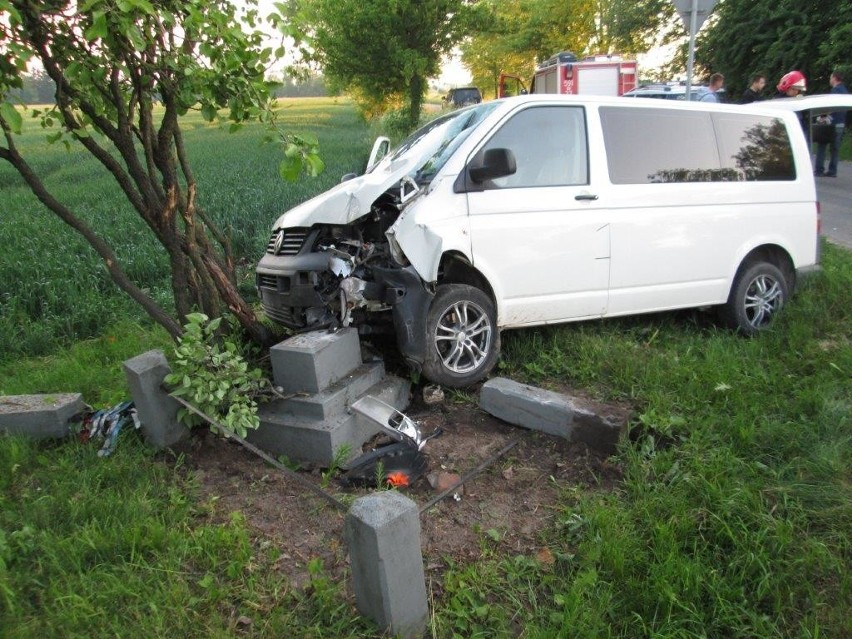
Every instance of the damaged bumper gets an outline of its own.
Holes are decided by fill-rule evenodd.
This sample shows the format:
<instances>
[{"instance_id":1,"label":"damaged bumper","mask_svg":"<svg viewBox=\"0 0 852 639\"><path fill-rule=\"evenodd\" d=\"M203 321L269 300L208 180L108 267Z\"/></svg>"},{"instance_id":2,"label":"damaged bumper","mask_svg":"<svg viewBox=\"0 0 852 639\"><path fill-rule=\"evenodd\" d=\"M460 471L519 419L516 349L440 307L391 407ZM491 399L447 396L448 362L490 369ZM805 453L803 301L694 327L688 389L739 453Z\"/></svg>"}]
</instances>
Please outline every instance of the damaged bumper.
<instances>
[{"instance_id":1,"label":"damaged bumper","mask_svg":"<svg viewBox=\"0 0 852 639\"><path fill-rule=\"evenodd\" d=\"M256 268L256 286L264 312L273 320L293 330L311 330L331 325L335 317L328 311L325 287L322 275L328 268L328 255L311 251L317 235L317 230L299 229L283 229L273 234L266 252Z\"/></svg>"},{"instance_id":2,"label":"damaged bumper","mask_svg":"<svg viewBox=\"0 0 852 639\"><path fill-rule=\"evenodd\" d=\"M259 263L256 272L256 285L264 312L272 319L295 331L314 330L331 326L345 326L356 323L361 333L371 332L367 322L352 322L353 313L361 308L371 313L391 310L397 342L403 357L415 370L419 370L423 362L426 348L426 317L433 293L424 283L413 266L365 266L375 251L372 245L359 245L360 258L356 259L342 251L332 248L320 251L314 250L319 238L320 229L284 229L273 234L267 252Z\"/></svg>"}]
</instances>

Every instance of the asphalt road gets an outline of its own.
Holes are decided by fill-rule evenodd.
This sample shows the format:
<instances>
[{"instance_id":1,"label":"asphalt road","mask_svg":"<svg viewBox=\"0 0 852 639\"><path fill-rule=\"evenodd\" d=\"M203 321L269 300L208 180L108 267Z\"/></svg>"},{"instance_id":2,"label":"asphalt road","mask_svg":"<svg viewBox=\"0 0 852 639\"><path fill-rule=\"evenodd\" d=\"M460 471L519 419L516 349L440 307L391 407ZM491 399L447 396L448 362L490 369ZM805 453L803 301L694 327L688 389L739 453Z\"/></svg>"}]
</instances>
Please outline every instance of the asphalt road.
<instances>
[{"instance_id":1,"label":"asphalt road","mask_svg":"<svg viewBox=\"0 0 852 639\"><path fill-rule=\"evenodd\" d=\"M838 170L838 178L815 177L816 182L818 199L821 205L822 221L822 234L833 243L852 250L852 161L841 161Z\"/></svg>"}]
</instances>

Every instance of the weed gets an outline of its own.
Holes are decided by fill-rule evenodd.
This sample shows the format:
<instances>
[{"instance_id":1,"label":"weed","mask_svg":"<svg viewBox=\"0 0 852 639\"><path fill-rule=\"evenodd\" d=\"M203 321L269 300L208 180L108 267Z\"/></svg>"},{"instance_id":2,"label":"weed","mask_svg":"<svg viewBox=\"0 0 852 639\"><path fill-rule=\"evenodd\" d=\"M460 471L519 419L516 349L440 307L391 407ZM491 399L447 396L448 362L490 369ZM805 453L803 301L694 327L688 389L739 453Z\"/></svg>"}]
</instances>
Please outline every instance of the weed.
<instances>
[{"instance_id":1,"label":"weed","mask_svg":"<svg viewBox=\"0 0 852 639\"><path fill-rule=\"evenodd\" d=\"M385 470L384 460L379 459L376 464L374 476L375 486L377 490L388 490L387 476Z\"/></svg>"},{"instance_id":2,"label":"weed","mask_svg":"<svg viewBox=\"0 0 852 639\"><path fill-rule=\"evenodd\" d=\"M347 442L335 449L333 456L328 469L322 472L321 477L322 477L321 484L323 488L327 488L330 484L331 480L346 463L352 455L352 445Z\"/></svg>"}]
</instances>

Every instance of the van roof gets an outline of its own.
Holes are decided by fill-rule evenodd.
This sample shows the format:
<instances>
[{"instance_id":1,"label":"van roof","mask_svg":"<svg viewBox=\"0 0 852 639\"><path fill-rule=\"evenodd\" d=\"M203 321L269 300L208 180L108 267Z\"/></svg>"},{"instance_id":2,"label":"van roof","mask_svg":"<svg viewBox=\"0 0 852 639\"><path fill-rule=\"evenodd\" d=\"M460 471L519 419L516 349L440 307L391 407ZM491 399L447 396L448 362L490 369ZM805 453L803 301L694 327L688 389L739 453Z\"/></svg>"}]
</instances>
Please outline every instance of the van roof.
<instances>
[{"instance_id":1,"label":"van roof","mask_svg":"<svg viewBox=\"0 0 852 639\"><path fill-rule=\"evenodd\" d=\"M715 110L733 112L795 112L810 111L814 115L852 108L852 94L837 94L765 100L742 105L730 103L713 103L694 101L668 100L646 100L626 99L621 96L544 94L532 94L498 99L498 102L507 102L512 104L527 103L554 103L611 105L632 108L678 109L697 110Z\"/></svg>"},{"instance_id":2,"label":"van roof","mask_svg":"<svg viewBox=\"0 0 852 639\"><path fill-rule=\"evenodd\" d=\"M852 109L852 94L827 94L823 95L815 95L790 98L782 98L764 101L757 103L768 108L795 112L810 111L813 115L824 113L828 113L840 110L848 109Z\"/></svg>"}]
</instances>

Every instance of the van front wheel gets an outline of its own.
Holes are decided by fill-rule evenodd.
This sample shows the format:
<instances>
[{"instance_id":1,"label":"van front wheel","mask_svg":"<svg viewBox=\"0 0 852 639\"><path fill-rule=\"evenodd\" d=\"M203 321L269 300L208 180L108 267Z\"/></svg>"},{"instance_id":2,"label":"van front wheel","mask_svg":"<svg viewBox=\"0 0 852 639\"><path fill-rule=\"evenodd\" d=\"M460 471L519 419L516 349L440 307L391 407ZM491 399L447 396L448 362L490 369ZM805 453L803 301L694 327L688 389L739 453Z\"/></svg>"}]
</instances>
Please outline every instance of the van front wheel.
<instances>
[{"instance_id":1,"label":"van front wheel","mask_svg":"<svg viewBox=\"0 0 852 639\"><path fill-rule=\"evenodd\" d=\"M769 325L780 311L788 297L788 284L782 271L769 262L758 262L747 266L740 272L734 282L727 302L720 310L721 319L729 326L748 336L755 334Z\"/></svg>"},{"instance_id":2,"label":"van front wheel","mask_svg":"<svg viewBox=\"0 0 852 639\"><path fill-rule=\"evenodd\" d=\"M496 323L496 311L493 303L487 295L475 287L461 284L446 284L438 287L427 315L427 341L423 372L429 380L447 387L462 388L473 384L485 378L497 361L500 348L500 338Z\"/></svg>"}]
</instances>

